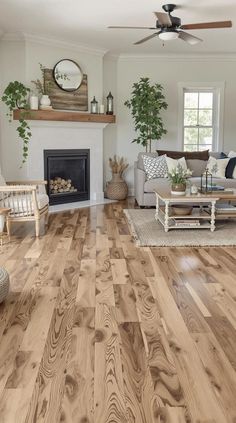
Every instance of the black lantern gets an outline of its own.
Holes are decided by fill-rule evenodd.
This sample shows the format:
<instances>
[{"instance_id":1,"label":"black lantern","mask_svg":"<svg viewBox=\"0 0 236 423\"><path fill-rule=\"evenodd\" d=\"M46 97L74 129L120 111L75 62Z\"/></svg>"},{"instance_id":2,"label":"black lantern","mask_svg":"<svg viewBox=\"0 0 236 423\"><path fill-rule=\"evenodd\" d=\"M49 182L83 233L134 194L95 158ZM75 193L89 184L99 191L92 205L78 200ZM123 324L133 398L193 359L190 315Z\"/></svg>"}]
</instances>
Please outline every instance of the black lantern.
<instances>
[{"instance_id":1,"label":"black lantern","mask_svg":"<svg viewBox=\"0 0 236 423\"><path fill-rule=\"evenodd\" d=\"M201 173L201 192L204 193L211 193L213 191L212 186L212 173L210 173L207 167L205 171L202 175Z\"/></svg>"},{"instance_id":2,"label":"black lantern","mask_svg":"<svg viewBox=\"0 0 236 423\"><path fill-rule=\"evenodd\" d=\"M107 97L107 109L106 114L109 115L113 115L113 97L110 91Z\"/></svg>"},{"instance_id":3,"label":"black lantern","mask_svg":"<svg viewBox=\"0 0 236 423\"><path fill-rule=\"evenodd\" d=\"M90 104L91 104L91 114L97 114L98 112L98 103L95 98L95 97L94 95L93 99Z\"/></svg>"}]
</instances>

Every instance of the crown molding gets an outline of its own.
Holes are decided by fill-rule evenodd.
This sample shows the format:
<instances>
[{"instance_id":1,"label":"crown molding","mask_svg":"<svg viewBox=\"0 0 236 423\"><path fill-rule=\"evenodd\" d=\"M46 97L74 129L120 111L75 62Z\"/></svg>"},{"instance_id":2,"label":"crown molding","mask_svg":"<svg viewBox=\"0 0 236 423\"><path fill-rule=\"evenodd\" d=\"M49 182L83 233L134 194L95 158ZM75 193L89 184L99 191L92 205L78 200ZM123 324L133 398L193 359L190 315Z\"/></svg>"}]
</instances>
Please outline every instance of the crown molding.
<instances>
[{"instance_id":1,"label":"crown molding","mask_svg":"<svg viewBox=\"0 0 236 423\"><path fill-rule=\"evenodd\" d=\"M2 35L1 40L6 41L10 41L19 42L21 41L38 43L38 44L56 47L63 48L67 49L81 52L95 55L103 57L108 50L97 47L93 47L86 45L73 42L64 41L49 37L44 37L31 34L27 33L19 33L6 33Z\"/></svg>"},{"instance_id":2,"label":"crown molding","mask_svg":"<svg viewBox=\"0 0 236 423\"><path fill-rule=\"evenodd\" d=\"M130 53L132 54L125 53L119 55L119 60L123 61L127 61L131 60L134 61L152 59L158 59L167 62L197 62L195 61L204 62L236 62L236 53L228 54L229 53L209 54L193 54L189 55L179 54L139 54L139 55Z\"/></svg>"}]
</instances>

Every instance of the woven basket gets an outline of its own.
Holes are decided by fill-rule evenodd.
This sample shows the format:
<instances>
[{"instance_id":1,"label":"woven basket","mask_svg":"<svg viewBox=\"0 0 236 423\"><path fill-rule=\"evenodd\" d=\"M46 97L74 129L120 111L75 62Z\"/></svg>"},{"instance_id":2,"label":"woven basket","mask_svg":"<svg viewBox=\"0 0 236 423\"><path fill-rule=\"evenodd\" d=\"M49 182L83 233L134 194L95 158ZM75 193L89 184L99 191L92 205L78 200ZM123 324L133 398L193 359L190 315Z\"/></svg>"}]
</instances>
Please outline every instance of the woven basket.
<instances>
[{"instance_id":1,"label":"woven basket","mask_svg":"<svg viewBox=\"0 0 236 423\"><path fill-rule=\"evenodd\" d=\"M127 198L128 192L128 188L126 183L118 173L114 173L112 176L112 180L107 184L106 194L107 198L115 200L123 200Z\"/></svg>"},{"instance_id":2,"label":"woven basket","mask_svg":"<svg viewBox=\"0 0 236 423\"><path fill-rule=\"evenodd\" d=\"M9 276L5 268L0 267L0 303L2 303L4 301L8 294L9 290L9 284L10 286L9 280Z\"/></svg>"}]
</instances>

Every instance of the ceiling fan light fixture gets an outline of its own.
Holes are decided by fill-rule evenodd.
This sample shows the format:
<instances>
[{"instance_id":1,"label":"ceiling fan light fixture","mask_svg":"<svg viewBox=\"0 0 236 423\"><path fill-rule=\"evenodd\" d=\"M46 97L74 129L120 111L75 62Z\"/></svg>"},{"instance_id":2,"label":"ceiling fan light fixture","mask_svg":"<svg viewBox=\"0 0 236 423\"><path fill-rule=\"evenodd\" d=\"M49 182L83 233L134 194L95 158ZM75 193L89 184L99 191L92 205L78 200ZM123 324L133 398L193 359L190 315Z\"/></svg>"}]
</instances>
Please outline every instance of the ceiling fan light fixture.
<instances>
[{"instance_id":1,"label":"ceiling fan light fixture","mask_svg":"<svg viewBox=\"0 0 236 423\"><path fill-rule=\"evenodd\" d=\"M180 36L179 35L178 31L174 30L164 30L166 31L161 31L159 34L159 38L164 41L167 41L176 39Z\"/></svg>"}]
</instances>

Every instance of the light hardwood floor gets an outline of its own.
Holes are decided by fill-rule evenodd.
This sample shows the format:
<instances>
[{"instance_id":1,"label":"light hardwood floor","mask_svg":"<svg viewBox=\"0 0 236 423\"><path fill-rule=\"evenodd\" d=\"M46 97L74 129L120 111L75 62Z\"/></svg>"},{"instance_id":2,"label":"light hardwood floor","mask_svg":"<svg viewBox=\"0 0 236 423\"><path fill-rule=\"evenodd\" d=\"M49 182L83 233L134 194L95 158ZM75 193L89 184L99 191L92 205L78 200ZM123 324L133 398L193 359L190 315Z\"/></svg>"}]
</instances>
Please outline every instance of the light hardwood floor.
<instances>
[{"instance_id":1,"label":"light hardwood floor","mask_svg":"<svg viewBox=\"0 0 236 423\"><path fill-rule=\"evenodd\" d=\"M5 304L0 306L0 423L236 423L236 248L137 248L132 240L123 212L123 207L133 207L133 200L126 203L116 203L63 213L50 216L48 231L44 237L35 240L31 226L18 227L12 242L4 246L0 255L0 264L8 269L11 279L11 292Z\"/></svg>"}]
</instances>

